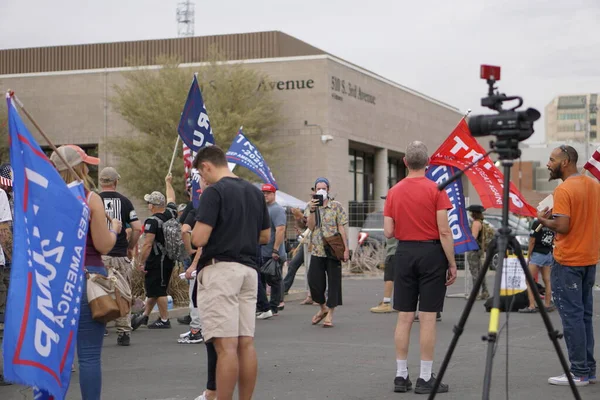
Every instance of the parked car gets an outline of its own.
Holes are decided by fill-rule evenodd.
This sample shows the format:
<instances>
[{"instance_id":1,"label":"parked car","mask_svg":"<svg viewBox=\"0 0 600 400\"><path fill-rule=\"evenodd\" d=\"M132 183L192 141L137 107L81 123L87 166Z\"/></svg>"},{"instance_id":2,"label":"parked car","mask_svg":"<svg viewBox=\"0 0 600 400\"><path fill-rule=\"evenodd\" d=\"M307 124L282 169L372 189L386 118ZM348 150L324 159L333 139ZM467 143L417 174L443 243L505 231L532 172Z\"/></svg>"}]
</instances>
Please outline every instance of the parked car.
<instances>
[{"instance_id":1,"label":"parked car","mask_svg":"<svg viewBox=\"0 0 600 400\"><path fill-rule=\"evenodd\" d=\"M383 212L378 211L367 214L363 226L359 232L358 237L358 246L355 253L359 254L362 252L368 252L368 254L372 255L378 252L382 247L384 248L386 244L386 239L384 235L383 224L384 217L383 216ZM455 257L458 269L464 269L465 262L465 258L464 254L457 254ZM383 263L384 259L380 261Z\"/></svg>"}]
</instances>

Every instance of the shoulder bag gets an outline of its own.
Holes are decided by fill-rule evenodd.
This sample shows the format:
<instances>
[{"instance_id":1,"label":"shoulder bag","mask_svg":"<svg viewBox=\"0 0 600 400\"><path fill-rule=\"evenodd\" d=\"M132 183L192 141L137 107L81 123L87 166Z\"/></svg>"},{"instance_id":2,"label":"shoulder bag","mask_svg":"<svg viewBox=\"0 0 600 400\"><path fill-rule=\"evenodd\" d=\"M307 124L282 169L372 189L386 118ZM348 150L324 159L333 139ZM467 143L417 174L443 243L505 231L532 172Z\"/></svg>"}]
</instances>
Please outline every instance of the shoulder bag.
<instances>
[{"instance_id":1,"label":"shoulder bag","mask_svg":"<svg viewBox=\"0 0 600 400\"><path fill-rule=\"evenodd\" d=\"M86 292L92 316L95 321L106 323L127 315L129 311L131 303L131 294L127 299L128 294L111 269L108 277L101 274L90 273L86 270L87 289Z\"/></svg>"},{"instance_id":2,"label":"shoulder bag","mask_svg":"<svg viewBox=\"0 0 600 400\"><path fill-rule=\"evenodd\" d=\"M323 228L323 222L321 216L320 217L321 221L320 226L326 252L332 255L331 257L343 262L344 256L345 246L341 234L338 230L333 236L326 237ZM337 231L337 224L336 229Z\"/></svg>"}]
</instances>

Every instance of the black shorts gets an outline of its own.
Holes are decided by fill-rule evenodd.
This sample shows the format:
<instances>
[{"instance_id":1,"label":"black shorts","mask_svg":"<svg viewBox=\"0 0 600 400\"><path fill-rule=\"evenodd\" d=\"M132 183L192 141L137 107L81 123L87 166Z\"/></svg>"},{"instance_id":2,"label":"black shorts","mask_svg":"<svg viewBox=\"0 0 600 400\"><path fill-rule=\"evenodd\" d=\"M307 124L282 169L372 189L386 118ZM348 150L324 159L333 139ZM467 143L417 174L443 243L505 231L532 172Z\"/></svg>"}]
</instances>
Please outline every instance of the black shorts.
<instances>
[{"instance_id":1,"label":"black shorts","mask_svg":"<svg viewBox=\"0 0 600 400\"><path fill-rule=\"evenodd\" d=\"M446 291L445 285L448 267L448 262L441 244L437 242L399 242L394 261L395 266L394 293L394 309L403 312L415 312L419 302L419 311L428 312L442 312Z\"/></svg>"},{"instance_id":2,"label":"black shorts","mask_svg":"<svg viewBox=\"0 0 600 400\"><path fill-rule=\"evenodd\" d=\"M161 268L154 268L148 269L145 275L145 286L146 296L149 298L154 298L163 297L167 296L167 289L169 285L173 269L173 265L164 265L161 273Z\"/></svg>"},{"instance_id":3,"label":"black shorts","mask_svg":"<svg viewBox=\"0 0 600 400\"><path fill-rule=\"evenodd\" d=\"M384 273L384 281L386 282L390 281L394 281L394 255L390 255L392 256L387 256L385 260Z\"/></svg>"}]
</instances>

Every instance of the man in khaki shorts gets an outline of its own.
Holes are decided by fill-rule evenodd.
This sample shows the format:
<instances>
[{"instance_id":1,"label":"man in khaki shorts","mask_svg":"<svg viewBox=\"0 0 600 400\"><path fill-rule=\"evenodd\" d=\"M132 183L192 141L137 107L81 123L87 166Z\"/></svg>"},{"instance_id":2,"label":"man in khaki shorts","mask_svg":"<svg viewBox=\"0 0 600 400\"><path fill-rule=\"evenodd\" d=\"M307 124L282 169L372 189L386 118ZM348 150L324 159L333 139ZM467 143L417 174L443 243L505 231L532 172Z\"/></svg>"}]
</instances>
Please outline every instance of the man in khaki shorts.
<instances>
[{"instance_id":1,"label":"man in khaki shorts","mask_svg":"<svg viewBox=\"0 0 600 400\"><path fill-rule=\"evenodd\" d=\"M222 400L232 400L236 384L239 379L239 400L251 400L255 385L257 373L257 362L253 339L255 328L255 314L258 285L258 244L268 244L270 237L270 221L267 206L262 192L252 184L236 176L229 170L225 153L215 145L200 150L194 162L194 166L209 186L203 192L196 213L196 223L192 232L192 241L195 246L202 247L202 254L198 263L197 286L197 304L202 317L204 338L207 343L213 342L217 353L217 399Z\"/></svg>"}]
</instances>

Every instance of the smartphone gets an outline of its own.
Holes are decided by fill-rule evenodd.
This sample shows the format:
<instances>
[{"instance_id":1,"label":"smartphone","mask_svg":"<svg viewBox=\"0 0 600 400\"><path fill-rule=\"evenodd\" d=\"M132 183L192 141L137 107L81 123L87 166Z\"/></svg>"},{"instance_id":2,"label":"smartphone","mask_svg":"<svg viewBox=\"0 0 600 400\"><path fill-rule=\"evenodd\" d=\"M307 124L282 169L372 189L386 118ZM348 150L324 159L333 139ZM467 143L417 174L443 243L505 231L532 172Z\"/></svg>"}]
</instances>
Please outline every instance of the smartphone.
<instances>
[{"instance_id":1,"label":"smartphone","mask_svg":"<svg viewBox=\"0 0 600 400\"><path fill-rule=\"evenodd\" d=\"M313 193L312 198L317 200L319 201L317 205L320 207L323 206L324 200L322 195L318 194L314 194Z\"/></svg>"}]
</instances>

